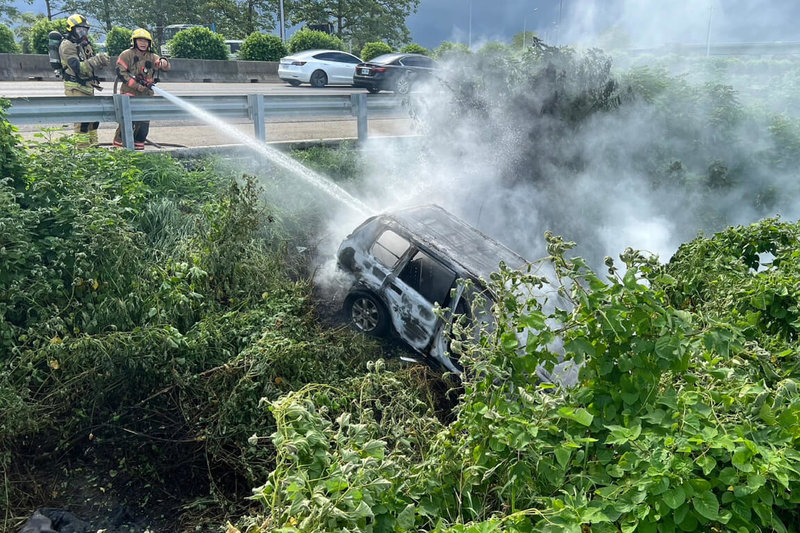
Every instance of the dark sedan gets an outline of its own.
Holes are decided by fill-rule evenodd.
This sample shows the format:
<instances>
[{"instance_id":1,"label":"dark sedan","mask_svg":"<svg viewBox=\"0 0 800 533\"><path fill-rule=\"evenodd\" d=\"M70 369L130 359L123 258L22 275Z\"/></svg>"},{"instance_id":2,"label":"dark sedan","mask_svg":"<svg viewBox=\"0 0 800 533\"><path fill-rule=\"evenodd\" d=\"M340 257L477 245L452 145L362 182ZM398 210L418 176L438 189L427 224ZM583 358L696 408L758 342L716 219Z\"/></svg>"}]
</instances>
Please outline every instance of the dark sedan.
<instances>
[{"instance_id":1,"label":"dark sedan","mask_svg":"<svg viewBox=\"0 0 800 533\"><path fill-rule=\"evenodd\" d=\"M357 64L353 78L353 86L365 88L371 93L376 93L382 90L387 90L402 94L408 93L414 84L420 81L432 78L437 66L435 61L428 57L420 54L391 53L379 56L369 61Z\"/></svg>"}]
</instances>

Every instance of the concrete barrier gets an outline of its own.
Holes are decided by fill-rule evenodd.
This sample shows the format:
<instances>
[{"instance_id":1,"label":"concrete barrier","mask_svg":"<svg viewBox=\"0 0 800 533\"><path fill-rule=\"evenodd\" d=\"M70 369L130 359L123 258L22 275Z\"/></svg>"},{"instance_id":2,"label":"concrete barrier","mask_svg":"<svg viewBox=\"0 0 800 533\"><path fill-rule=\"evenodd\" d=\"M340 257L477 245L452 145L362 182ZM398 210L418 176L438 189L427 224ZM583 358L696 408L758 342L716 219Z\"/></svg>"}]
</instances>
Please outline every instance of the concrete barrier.
<instances>
[{"instance_id":1,"label":"concrete barrier","mask_svg":"<svg viewBox=\"0 0 800 533\"><path fill-rule=\"evenodd\" d=\"M172 69L160 77L165 81L196 82L231 82L235 83L258 82L278 82L277 62L218 60L195 60L174 58L170 60ZM56 76L49 65L49 56L40 54L0 54L0 81L55 80ZM100 79L106 81L114 81L114 66L104 68Z\"/></svg>"}]
</instances>

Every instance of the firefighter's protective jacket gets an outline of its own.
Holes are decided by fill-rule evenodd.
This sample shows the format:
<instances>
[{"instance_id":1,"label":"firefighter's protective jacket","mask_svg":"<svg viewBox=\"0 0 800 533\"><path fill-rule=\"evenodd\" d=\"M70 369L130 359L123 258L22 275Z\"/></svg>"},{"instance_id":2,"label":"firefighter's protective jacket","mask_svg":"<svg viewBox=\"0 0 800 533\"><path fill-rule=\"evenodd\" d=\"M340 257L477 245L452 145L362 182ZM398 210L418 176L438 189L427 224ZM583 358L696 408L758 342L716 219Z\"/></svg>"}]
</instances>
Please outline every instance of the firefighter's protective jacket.
<instances>
[{"instance_id":1,"label":"firefighter's protective jacket","mask_svg":"<svg viewBox=\"0 0 800 533\"><path fill-rule=\"evenodd\" d=\"M157 73L156 63L161 61L161 70L169 70L169 65L167 61L162 59L156 54L150 51L143 52L135 48L130 48L123 51L117 59L117 69L121 82L120 92L134 96L153 96L154 92L150 87L153 83Z\"/></svg>"},{"instance_id":2,"label":"firefighter's protective jacket","mask_svg":"<svg viewBox=\"0 0 800 533\"><path fill-rule=\"evenodd\" d=\"M63 39L59 47L59 53L64 73L65 87L74 88L88 95L94 95L94 90L93 85L95 73L88 59L94 56L95 54L90 44L81 42L76 43L68 39Z\"/></svg>"}]
</instances>

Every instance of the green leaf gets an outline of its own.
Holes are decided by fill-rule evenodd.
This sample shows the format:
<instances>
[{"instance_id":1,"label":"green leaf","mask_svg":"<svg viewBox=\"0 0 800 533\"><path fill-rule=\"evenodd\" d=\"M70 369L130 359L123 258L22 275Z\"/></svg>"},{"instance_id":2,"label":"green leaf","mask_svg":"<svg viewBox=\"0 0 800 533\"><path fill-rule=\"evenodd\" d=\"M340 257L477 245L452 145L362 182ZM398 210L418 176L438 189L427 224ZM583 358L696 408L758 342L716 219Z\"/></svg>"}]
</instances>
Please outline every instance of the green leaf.
<instances>
[{"instance_id":1,"label":"green leaf","mask_svg":"<svg viewBox=\"0 0 800 533\"><path fill-rule=\"evenodd\" d=\"M754 470L751 460L753 454L746 446L737 448L732 457L732 465L741 471L748 473Z\"/></svg>"},{"instance_id":2,"label":"green leaf","mask_svg":"<svg viewBox=\"0 0 800 533\"><path fill-rule=\"evenodd\" d=\"M668 490L664 493L662 497L664 501L670 509L675 510L679 508L686 500L686 496L685 491L681 486Z\"/></svg>"},{"instance_id":3,"label":"green leaf","mask_svg":"<svg viewBox=\"0 0 800 533\"><path fill-rule=\"evenodd\" d=\"M693 506L696 512L709 520L715 520L718 518L719 510L719 503L716 496L710 490L695 495L692 499Z\"/></svg>"},{"instance_id":4,"label":"green leaf","mask_svg":"<svg viewBox=\"0 0 800 533\"><path fill-rule=\"evenodd\" d=\"M414 504L409 504L397 515L397 525L400 531L411 530L414 528L415 522L415 508Z\"/></svg>"},{"instance_id":5,"label":"green leaf","mask_svg":"<svg viewBox=\"0 0 800 533\"><path fill-rule=\"evenodd\" d=\"M571 454L571 450L565 447L560 447L555 449L555 455L558 462L562 467L566 469L569 463L570 458Z\"/></svg>"},{"instance_id":6,"label":"green leaf","mask_svg":"<svg viewBox=\"0 0 800 533\"><path fill-rule=\"evenodd\" d=\"M583 408L574 409L567 407L563 407L558 410L558 414L562 417L570 419L586 427L590 426L593 420L593 415Z\"/></svg>"},{"instance_id":7,"label":"green leaf","mask_svg":"<svg viewBox=\"0 0 800 533\"><path fill-rule=\"evenodd\" d=\"M716 466L717 462L713 457L706 455L699 458L696 461L699 467L700 466L702 470L704 475L708 475Z\"/></svg>"},{"instance_id":8,"label":"green leaf","mask_svg":"<svg viewBox=\"0 0 800 533\"><path fill-rule=\"evenodd\" d=\"M507 332L502 335L502 341L501 339L502 347L506 350L511 351L515 350L519 346L519 342L516 336L513 332Z\"/></svg>"},{"instance_id":9,"label":"green leaf","mask_svg":"<svg viewBox=\"0 0 800 533\"><path fill-rule=\"evenodd\" d=\"M636 289L637 286L636 269L630 268L626 272L623 278L623 283L626 288L631 289Z\"/></svg>"}]
</instances>

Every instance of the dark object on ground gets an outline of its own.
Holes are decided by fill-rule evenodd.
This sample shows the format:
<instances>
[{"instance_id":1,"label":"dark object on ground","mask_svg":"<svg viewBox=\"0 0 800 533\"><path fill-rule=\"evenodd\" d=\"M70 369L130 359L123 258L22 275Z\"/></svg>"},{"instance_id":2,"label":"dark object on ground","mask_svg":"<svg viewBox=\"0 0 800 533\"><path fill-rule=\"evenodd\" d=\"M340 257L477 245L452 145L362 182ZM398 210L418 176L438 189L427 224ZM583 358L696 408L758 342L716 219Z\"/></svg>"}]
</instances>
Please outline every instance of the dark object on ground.
<instances>
[{"instance_id":1,"label":"dark object on ground","mask_svg":"<svg viewBox=\"0 0 800 533\"><path fill-rule=\"evenodd\" d=\"M19 533L88 533L90 530L90 524L84 522L68 511L62 509L52 508L42 508L35 511L31 517L25 523Z\"/></svg>"}]
</instances>

